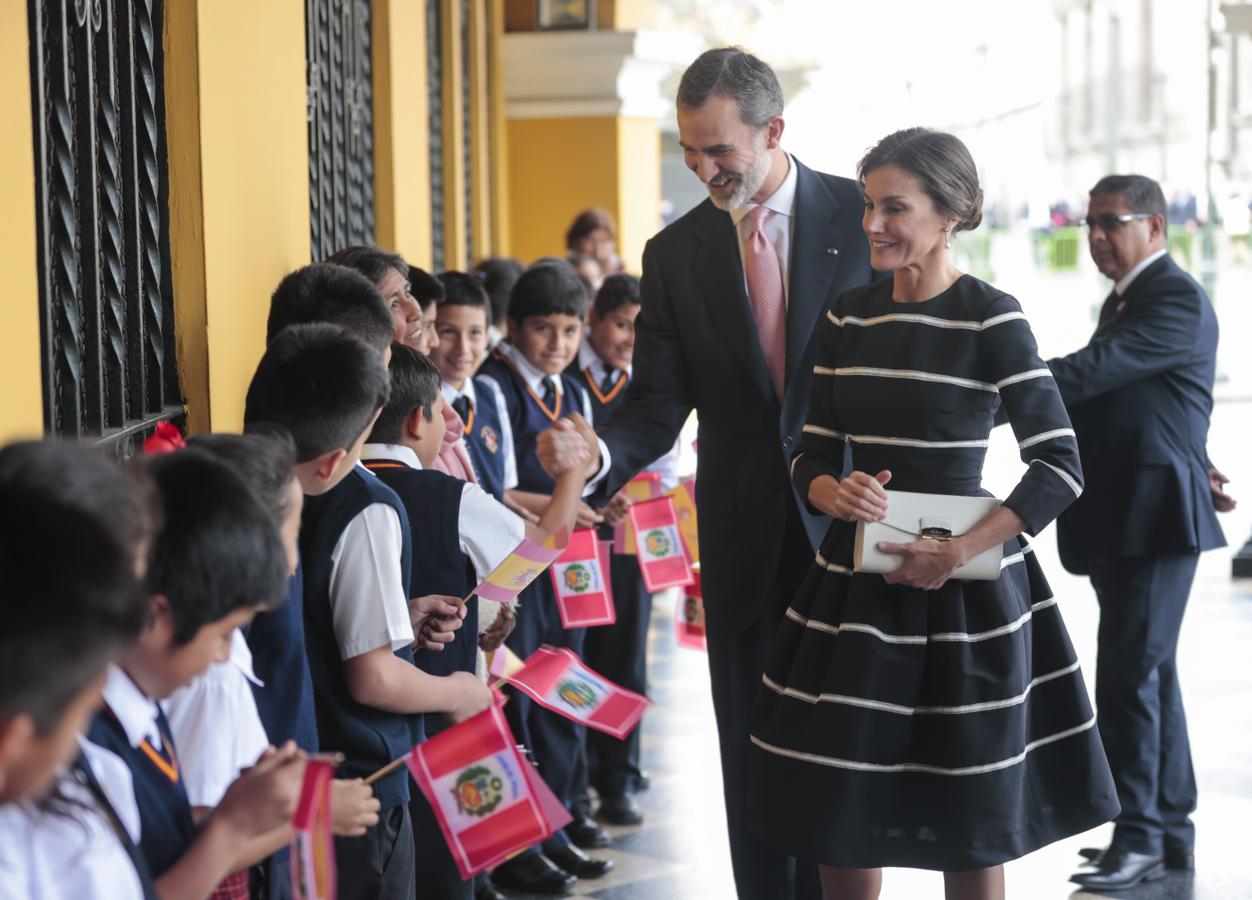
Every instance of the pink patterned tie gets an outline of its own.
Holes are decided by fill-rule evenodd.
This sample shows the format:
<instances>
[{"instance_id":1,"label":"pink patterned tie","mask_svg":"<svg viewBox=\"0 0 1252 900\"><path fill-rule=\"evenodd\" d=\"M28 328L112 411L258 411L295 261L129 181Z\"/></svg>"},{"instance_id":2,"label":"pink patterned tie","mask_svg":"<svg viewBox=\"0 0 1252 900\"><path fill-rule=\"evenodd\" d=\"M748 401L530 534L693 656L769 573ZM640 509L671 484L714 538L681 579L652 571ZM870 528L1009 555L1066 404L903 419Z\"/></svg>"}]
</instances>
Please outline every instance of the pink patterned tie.
<instances>
[{"instance_id":1,"label":"pink patterned tie","mask_svg":"<svg viewBox=\"0 0 1252 900\"><path fill-rule=\"evenodd\" d=\"M786 357L786 315L781 268L776 249L764 233L763 226L771 211L762 205L758 205L749 212L752 230L748 240L746 259L746 274L750 303L761 348L777 397L781 399L784 393Z\"/></svg>"}]
</instances>

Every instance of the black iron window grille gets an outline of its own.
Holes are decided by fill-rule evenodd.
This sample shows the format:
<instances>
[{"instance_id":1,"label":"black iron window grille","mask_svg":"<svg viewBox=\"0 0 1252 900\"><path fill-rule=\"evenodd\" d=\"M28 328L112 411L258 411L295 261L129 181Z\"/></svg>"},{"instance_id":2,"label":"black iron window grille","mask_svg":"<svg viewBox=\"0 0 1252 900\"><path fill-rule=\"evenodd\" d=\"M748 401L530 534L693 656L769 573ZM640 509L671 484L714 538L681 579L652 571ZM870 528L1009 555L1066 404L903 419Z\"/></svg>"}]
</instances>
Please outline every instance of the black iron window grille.
<instances>
[{"instance_id":1,"label":"black iron window grille","mask_svg":"<svg viewBox=\"0 0 1252 900\"><path fill-rule=\"evenodd\" d=\"M426 27L428 118L429 180L431 209L432 261L433 271L442 271L446 266L444 193L445 189L443 102L443 29L442 0L426 0Z\"/></svg>"},{"instance_id":2,"label":"black iron window grille","mask_svg":"<svg viewBox=\"0 0 1252 900\"><path fill-rule=\"evenodd\" d=\"M128 455L157 422L183 415L175 354L174 323L169 262L161 0L29 0L30 53L36 177L44 416L46 432L100 443L119 455Z\"/></svg>"}]
</instances>

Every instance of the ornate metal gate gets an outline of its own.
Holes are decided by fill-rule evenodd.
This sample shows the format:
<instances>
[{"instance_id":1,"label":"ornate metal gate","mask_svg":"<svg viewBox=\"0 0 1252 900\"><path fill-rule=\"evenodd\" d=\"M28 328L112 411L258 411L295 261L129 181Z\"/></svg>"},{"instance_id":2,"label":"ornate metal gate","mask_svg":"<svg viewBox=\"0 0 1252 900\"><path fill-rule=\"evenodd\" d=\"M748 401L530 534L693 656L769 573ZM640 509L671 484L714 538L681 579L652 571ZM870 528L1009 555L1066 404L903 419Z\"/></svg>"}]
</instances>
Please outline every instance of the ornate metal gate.
<instances>
[{"instance_id":1,"label":"ornate metal gate","mask_svg":"<svg viewBox=\"0 0 1252 900\"><path fill-rule=\"evenodd\" d=\"M441 271L446 267L444 198L445 182L444 154L443 49L443 29L442 0L426 0L427 75L429 151L429 178L431 205L432 271Z\"/></svg>"},{"instance_id":2,"label":"ornate metal gate","mask_svg":"<svg viewBox=\"0 0 1252 900\"><path fill-rule=\"evenodd\" d=\"M96 440L123 456L159 421L183 414L174 349L174 324L169 269L161 0L30 0L32 106L34 115L45 428L50 433Z\"/></svg>"}]
</instances>

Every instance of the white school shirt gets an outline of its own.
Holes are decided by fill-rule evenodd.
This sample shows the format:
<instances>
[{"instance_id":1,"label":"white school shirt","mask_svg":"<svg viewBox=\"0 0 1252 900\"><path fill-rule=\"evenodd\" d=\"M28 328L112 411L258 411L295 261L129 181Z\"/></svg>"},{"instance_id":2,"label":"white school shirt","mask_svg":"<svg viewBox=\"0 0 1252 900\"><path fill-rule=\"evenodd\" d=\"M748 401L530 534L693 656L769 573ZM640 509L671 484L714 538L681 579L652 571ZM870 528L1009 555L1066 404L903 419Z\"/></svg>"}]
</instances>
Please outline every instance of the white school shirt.
<instances>
[{"instance_id":1,"label":"white school shirt","mask_svg":"<svg viewBox=\"0 0 1252 900\"><path fill-rule=\"evenodd\" d=\"M162 702L178 752L181 776L192 807L215 807L243 769L253 765L270 744L259 716L250 682L263 687L253 672L251 651L240 630L234 629L229 661L214 664L201 676Z\"/></svg>"},{"instance_id":2,"label":"white school shirt","mask_svg":"<svg viewBox=\"0 0 1252 900\"><path fill-rule=\"evenodd\" d=\"M333 629L342 660L347 660L388 645L394 651L413 644L414 639L408 605L407 586L403 582L401 561L403 537L399 515L391 505L381 502L368 505L350 521L332 551L329 593ZM362 465L358 469L369 478L377 477Z\"/></svg>"},{"instance_id":3,"label":"white school shirt","mask_svg":"<svg viewBox=\"0 0 1252 900\"><path fill-rule=\"evenodd\" d=\"M48 812L27 801L0 806L0 900L142 900L142 883L105 810L98 806L90 791L70 773L60 773L56 781L59 794L75 805L67 811ZM128 782L130 774L119 757L80 738L81 746L98 781L107 771L115 782L124 777ZM119 818L137 845L139 834L139 818L132 791L129 809L116 810ZM111 767L121 768L121 773L110 772Z\"/></svg>"},{"instance_id":4,"label":"white school shirt","mask_svg":"<svg viewBox=\"0 0 1252 900\"><path fill-rule=\"evenodd\" d=\"M156 702L144 694L117 664L109 664L101 698L120 724L130 745L137 748L146 739L155 749L163 750L163 742L157 722L158 707ZM141 821L130 770L120 756L81 737L80 744L102 790L137 846L141 837Z\"/></svg>"},{"instance_id":5,"label":"white school shirt","mask_svg":"<svg viewBox=\"0 0 1252 900\"><path fill-rule=\"evenodd\" d=\"M498 351L511 362L530 390L540 397L544 394L544 379L550 377L554 383L558 397L564 397L564 384L560 374L549 376L531 364L515 346L507 342L500 345ZM591 424L592 418L589 393L579 388L584 418ZM492 376L486 374L485 379L494 382ZM567 412L563 408L562 416Z\"/></svg>"},{"instance_id":6,"label":"white school shirt","mask_svg":"<svg viewBox=\"0 0 1252 900\"><path fill-rule=\"evenodd\" d=\"M501 389L494 379L485 376L484 383L488 388L500 422L501 434L501 444L500 451L503 455L504 467L504 490L510 490L517 487L518 479L511 422L509 418L506 403ZM479 405L473 377L467 377L461 390L458 390L446 381L441 382L441 390L446 403L450 406L463 395L470 400L471 408L477 409Z\"/></svg>"},{"instance_id":7,"label":"white school shirt","mask_svg":"<svg viewBox=\"0 0 1252 900\"><path fill-rule=\"evenodd\" d=\"M458 520L458 540L461 551L469 557L479 577L484 578L512 552L525 536L525 524L522 519L476 484L464 482ZM392 444L365 444L363 456L369 459L384 459L402 464L416 470L423 468L415 452L409 446ZM413 522L414 527L420 527L419 523Z\"/></svg>"}]
</instances>

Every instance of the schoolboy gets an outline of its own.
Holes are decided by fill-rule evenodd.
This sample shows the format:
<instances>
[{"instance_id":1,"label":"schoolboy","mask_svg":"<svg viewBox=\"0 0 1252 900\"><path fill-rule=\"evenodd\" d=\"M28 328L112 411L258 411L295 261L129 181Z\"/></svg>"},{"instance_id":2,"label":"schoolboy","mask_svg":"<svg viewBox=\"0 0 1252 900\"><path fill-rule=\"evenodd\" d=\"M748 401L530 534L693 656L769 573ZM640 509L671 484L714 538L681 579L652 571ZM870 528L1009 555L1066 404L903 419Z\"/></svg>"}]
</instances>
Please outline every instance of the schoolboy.
<instances>
[{"instance_id":1,"label":"schoolboy","mask_svg":"<svg viewBox=\"0 0 1252 900\"><path fill-rule=\"evenodd\" d=\"M491 313L488 333L489 349L494 349L506 338L508 307L508 302L513 287L525 268L516 260L504 257L492 257L480 261L474 268L471 274L481 282L490 299Z\"/></svg>"},{"instance_id":2,"label":"schoolboy","mask_svg":"<svg viewBox=\"0 0 1252 900\"><path fill-rule=\"evenodd\" d=\"M319 323L336 325L365 342L386 359L389 355L395 326L384 300L373 283L356 270L335 264L316 263L294 270L282 279L272 295L267 321L266 342L268 346L280 331L292 325Z\"/></svg>"},{"instance_id":3,"label":"schoolboy","mask_svg":"<svg viewBox=\"0 0 1252 900\"><path fill-rule=\"evenodd\" d=\"M303 772L303 756L294 745L268 749L253 768L236 780L197 832L181 775L177 751L159 701L205 671L212 662L227 659L232 631L250 619L257 609L281 601L287 584L281 542L270 514L253 499L245 485L221 463L198 451L184 450L153 458L149 465L157 485L164 525L151 544L144 583L148 619L138 638L108 670L103 689L104 708L95 714L87 733L89 742L122 762L125 769L100 766L95 775L123 822L137 813L139 822L138 844L161 896L204 896L227 875L265 858L287 839Z\"/></svg>"},{"instance_id":4,"label":"schoolboy","mask_svg":"<svg viewBox=\"0 0 1252 900\"><path fill-rule=\"evenodd\" d=\"M409 512L413 528L413 563L409 595L440 594L463 598L526 537L538 541L572 524L589 454L580 440L571 443L568 471L557 481L554 496L538 526L524 521L477 486L431 469L443 440L442 397L439 372L431 361L408 347L395 346L390 364L391 393L363 451L364 464L399 494ZM436 822L425 803L415 800L412 807L418 856L418 880L424 897L467 898L473 896L472 883L461 881ZM475 672L477 651L477 596L465 603L467 612L462 630L438 653L418 653L417 664L430 673ZM440 729L441 723L428 721L427 734Z\"/></svg>"},{"instance_id":5,"label":"schoolboy","mask_svg":"<svg viewBox=\"0 0 1252 900\"><path fill-rule=\"evenodd\" d=\"M447 271L437 276L443 287L444 296L437 306L435 321L435 338L430 355L442 378L442 392L446 404L456 412L464 428L464 440L478 483L497 500L503 501L506 491L516 488L518 481L511 426L502 392L494 381L473 377L487 351L491 308L485 291L476 277L461 272Z\"/></svg>"},{"instance_id":6,"label":"schoolboy","mask_svg":"<svg viewBox=\"0 0 1252 900\"><path fill-rule=\"evenodd\" d=\"M79 736L98 706L105 668L143 627L145 608L136 575L154 521L146 501L151 489L143 469L135 479L101 454L65 442L16 442L0 449L0 577L6 588L0 595L0 809L0 897L19 899L53 896L135 898L153 896L151 881L132 837L120 824L80 751Z\"/></svg>"},{"instance_id":7,"label":"schoolboy","mask_svg":"<svg viewBox=\"0 0 1252 900\"><path fill-rule=\"evenodd\" d=\"M345 753L344 772L363 777L406 753L421 737L420 713L442 711L458 722L486 708L492 695L480 681L465 672L434 678L413 665L414 634L406 589L411 554L407 516L396 493L358 464L361 448L388 395L388 376L378 353L342 330L328 324L287 327L274 338L261 361L247 396L246 421L279 423L296 434L298 474L324 490L305 499L299 551L303 567L305 631L321 745ZM401 768L373 785L381 805L380 822L362 837L336 840L341 897L412 897L415 893L413 847L407 773ZM323 433L298 435L295 426L320 403L345 410L344 416L325 419Z\"/></svg>"},{"instance_id":8,"label":"schoolboy","mask_svg":"<svg viewBox=\"0 0 1252 900\"><path fill-rule=\"evenodd\" d=\"M584 325L587 297L575 271L564 261L552 260L531 266L516 283L509 301L509 342L501 345L479 372L494 381L502 390L512 428L519 483L507 496L534 514L546 507L555 483L544 471L535 453L537 435L565 416L589 414L589 402L584 391L564 372L576 355ZM576 769L585 750L582 727L517 695L505 708L517 737L534 751L543 778L567 809L572 805ZM545 843L542 854L520 856L499 867L491 877L504 886L525 890L559 890L569 875L586 878L600 877L611 868L611 861L591 858L570 844L570 835L564 830ZM581 656L586 629L562 627L550 579L539 579L521 594L517 626L507 641L511 649L524 659L542 644L567 647ZM584 528L600 522L602 518L580 502L577 524Z\"/></svg>"}]
</instances>

